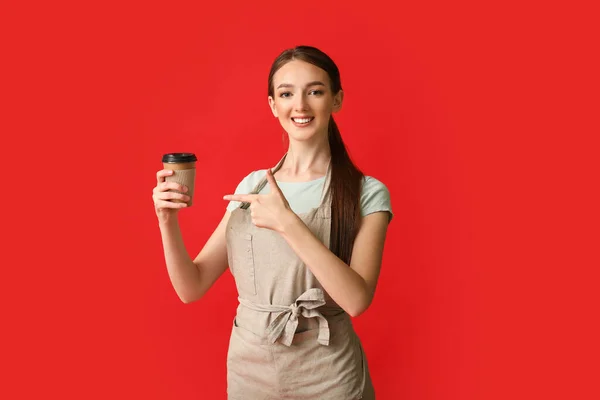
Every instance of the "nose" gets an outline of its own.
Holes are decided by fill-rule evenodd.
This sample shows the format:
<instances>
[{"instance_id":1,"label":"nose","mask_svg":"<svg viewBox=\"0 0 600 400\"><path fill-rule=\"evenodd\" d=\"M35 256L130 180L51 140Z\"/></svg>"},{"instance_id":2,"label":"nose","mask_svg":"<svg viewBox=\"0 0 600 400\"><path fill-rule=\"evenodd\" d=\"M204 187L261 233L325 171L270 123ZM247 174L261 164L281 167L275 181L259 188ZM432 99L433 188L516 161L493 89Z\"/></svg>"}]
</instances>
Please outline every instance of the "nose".
<instances>
[{"instance_id":1,"label":"nose","mask_svg":"<svg viewBox=\"0 0 600 400\"><path fill-rule=\"evenodd\" d=\"M307 100L305 94L300 94L302 95L295 96L294 110L297 111L303 111L307 109Z\"/></svg>"}]
</instances>

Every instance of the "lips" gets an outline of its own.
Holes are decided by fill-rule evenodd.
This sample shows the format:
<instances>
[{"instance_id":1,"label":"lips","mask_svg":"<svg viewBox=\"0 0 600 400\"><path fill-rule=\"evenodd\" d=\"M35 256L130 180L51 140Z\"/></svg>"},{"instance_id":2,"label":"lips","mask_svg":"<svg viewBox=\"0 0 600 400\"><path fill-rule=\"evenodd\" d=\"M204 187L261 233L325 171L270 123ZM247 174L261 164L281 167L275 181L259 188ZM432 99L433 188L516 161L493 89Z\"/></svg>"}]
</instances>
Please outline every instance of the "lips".
<instances>
[{"instance_id":1,"label":"lips","mask_svg":"<svg viewBox=\"0 0 600 400\"><path fill-rule=\"evenodd\" d=\"M314 117L291 117L292 121L295 125L302 126L309 124L313 119L314 121Z\"/></svg>"},{"instance_id":2,"label":"lips","mask_svg":"<svg viewBox=\"0 0 600 400\"><path fill-rule=\"evenodd\" d=\"M306 126L309 126L311 123L315 118L316 117L305 117L307 118L292 117L292 124L298 128L302 128Z\"/></svg>"}]
</instances>

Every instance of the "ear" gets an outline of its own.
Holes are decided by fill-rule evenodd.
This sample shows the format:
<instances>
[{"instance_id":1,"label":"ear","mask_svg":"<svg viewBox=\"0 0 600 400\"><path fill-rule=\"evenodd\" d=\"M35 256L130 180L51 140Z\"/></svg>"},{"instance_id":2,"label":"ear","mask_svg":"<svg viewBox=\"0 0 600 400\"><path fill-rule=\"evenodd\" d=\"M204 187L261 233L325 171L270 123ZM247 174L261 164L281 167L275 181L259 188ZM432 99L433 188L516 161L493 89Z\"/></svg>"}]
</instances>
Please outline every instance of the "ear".
<instances>
[{"instance_id":1,"label":"ear","mask_svg":"<svg viewBox=\"0 0 600 400\"><path fill-rule=\"evenodd\" d=\"M275 105L275 101L273 97L272 96L268 96L268 99L269 105L274 116L274 117L278 117L278 114Z\"/></svg>"},{"instance_id":2,"label":"ear","mask_svg":"<svg viewBox=\"0 0 600 400\"><path fill-rule=\"evenodd\" d=\"M339 90L339 92L334 96L333 107L333 112L339 112L342 106L344 94L343 90Z\"/></svg>"}]
</instances>

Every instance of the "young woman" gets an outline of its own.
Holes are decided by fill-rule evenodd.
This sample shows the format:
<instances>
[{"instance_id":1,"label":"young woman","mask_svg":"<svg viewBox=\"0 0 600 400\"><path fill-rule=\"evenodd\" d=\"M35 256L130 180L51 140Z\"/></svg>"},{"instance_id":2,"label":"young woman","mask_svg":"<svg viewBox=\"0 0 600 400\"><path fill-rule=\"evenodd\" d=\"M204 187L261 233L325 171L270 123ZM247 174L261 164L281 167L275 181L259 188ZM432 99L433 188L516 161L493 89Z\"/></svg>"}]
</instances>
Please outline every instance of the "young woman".
<instances>
[{"instance_id":1,"label":"young woman","mask_svg":"<svg viewBox=\"0 0 600 400\"><path fill-rule=\"evenodd\" d=\"M389 192L383 183L362 173L351 161L332 115L341 109L343 98L339 70L329 56L314 47L300 46L283 51L273 63L268 79L268 99L271 110L289 136L289 149L274 168L253 171L240 182L234 194L223 197L230 201L223 219L196 258L192 261L183 244L176 214L186 204L169 201L173 199L187 200L186 195L167 191L171 189L185 191L183 187L164 179L171 171L159 170L153 196L163 242L166 263L171 281L181 300L187 303L199 299L229 266L236 282L239 303L232 329L227 361L228 400L280 399L375 399L365 355L349 318L358 316L368 308L373 298L379 274L387 228L392 216Z\"/></svg>"}]
</instances>

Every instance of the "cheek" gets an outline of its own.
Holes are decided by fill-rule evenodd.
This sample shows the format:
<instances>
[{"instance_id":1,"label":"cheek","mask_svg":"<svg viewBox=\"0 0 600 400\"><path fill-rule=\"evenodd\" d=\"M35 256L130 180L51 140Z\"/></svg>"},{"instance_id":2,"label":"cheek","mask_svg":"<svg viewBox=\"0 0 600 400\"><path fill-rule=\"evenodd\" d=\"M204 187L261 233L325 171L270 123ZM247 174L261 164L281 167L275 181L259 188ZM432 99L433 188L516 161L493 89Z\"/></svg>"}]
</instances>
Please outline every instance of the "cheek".
<instances>
[{"instance_id":1,"label":"cheek","mask_svg":"<svg viewBox=\"0 0 600 400\"><path fill-rule=\"evenodd\" d=\"M290 111L288 108L283 105L280 104L275 106L275 109L279 118L284 120L288 119L288 115Z\"/></svg>"},{"instance_id":2,"label":"cheek","mask_svg":"<svg viewBox=\"0 0 600 400\"><path fill-rule=\"evenodd\" d=\"M331 113L333 104L331 100L332 99L320 98L319 99L315 99L311 105L311 107L314 111L320 113L318 114L322 114Z\"/></svg>"}]
</instances>

